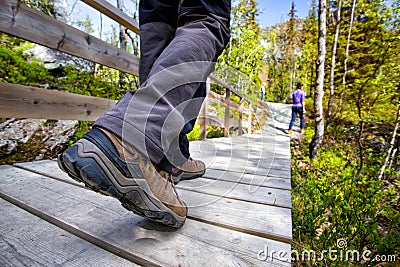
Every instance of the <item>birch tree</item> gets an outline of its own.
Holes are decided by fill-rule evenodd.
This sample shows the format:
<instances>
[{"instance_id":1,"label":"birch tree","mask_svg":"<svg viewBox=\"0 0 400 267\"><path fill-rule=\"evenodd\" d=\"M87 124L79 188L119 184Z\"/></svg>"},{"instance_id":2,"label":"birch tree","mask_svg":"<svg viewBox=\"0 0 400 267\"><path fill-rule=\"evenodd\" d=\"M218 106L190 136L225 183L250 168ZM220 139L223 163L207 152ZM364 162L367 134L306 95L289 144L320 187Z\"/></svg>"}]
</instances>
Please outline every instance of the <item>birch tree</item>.
<instances>
[{"instance_id":1,"label":"birch tree","mask_svg":"<svg viewBox=\"0 0 400 267\"><path fill-rule=\"evenodd\" d=\"M310 158L313 159L318 156L318 150L323 140L324 132L324 121L323 108L324 82L325 70L324 72L326 53L326 15L327 11L326 6L326 0L319 0L318 15L318 54L316 62L316 85L314 93L314 102L315 124L315 133L310 145L309 152L310 150Z\"/></svg>"},{"instance_id":2,"label":"birch tree","mask_svg":"<svg viewBox=\"0 0 400 267\"><path fill-rule=\"evenodd\" d=\"M335 91L334 80L335 71L336 59L337 48L339 35L340 31L341 15L342 0L339 0L338 4L337 13L336 27L333 46L332 51L331 67L330 74L330 95L328 105L328 112L327 125L329 125L332 119L332 114Z\"/></svg>"},{"instance_id":3,"label":"birch tree","mask_svg":"<svg viewBox=\"0 0 400 267\"><path fill-rule=\"evenodd\" d=\"M394 160L396 152L397 152L395 146L396 138L398 138L398 132L400 125L400 98L399 101L397 114L395 127L394 128L392 137L390 142L388 151L384 162L379 173L378 179L379 177L380 181L384 176L387 166L391 166Z\"/></svg>"},{"instance_id":4,"label":"birch tree","mask_svg":"<svg viewBox=\"0 0 400 267\"><path fill-rule=\"evenodd\" d=\"M340 95L339 108L341 108L343 99L345 92L345 88L347 75L348 73L348 64L349 52L351 35L354 19L355 10L356 4L356 0L353 0L352 5L352 9L351 13L350 24L347 39L345 55L344 64L344 70L342 80L342 91Z\"/></svg>"}]
</instances>

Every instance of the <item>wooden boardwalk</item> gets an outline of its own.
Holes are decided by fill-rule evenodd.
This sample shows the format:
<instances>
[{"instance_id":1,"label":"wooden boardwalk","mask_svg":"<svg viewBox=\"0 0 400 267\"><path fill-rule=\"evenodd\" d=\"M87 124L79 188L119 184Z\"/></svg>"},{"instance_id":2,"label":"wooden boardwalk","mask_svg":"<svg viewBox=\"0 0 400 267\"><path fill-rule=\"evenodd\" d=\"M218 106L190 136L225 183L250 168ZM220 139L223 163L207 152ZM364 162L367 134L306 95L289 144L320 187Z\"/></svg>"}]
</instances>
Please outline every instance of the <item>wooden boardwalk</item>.
<instances>
[{"instance_id":1,"label":"wooden boardwalk","mask_svg":"<svg viewBox=\"0 0 400 267\"><path fill-rule=\"evenodd\" d=\"M139 265L178 266L290 266L290 255L292 235L290 161L289 136L277 136L246 135L228 138L222 138L191 142L192 157L204 160L208 167L204 177L189 181L181 181L177 186L180 195L189 206L188 220L181 229L176 230L151 222L124 209L117 200L87 190L58 169L56 161L43 161L24 163L13 166L0 166L0 266L55 266L135 266Z\"/></svg>"}]
</instances>

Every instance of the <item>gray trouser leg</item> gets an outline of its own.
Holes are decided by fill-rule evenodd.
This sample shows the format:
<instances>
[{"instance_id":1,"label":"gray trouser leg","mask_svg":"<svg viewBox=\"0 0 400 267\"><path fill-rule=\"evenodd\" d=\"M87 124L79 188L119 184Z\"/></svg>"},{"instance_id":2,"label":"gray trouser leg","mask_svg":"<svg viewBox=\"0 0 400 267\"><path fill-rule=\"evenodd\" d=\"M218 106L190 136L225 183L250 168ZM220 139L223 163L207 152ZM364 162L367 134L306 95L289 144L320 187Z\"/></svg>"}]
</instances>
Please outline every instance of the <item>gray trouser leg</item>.
<instances>
[{"instance_id":1,"label":"gray trouser leg","mask_svg":"<svg viewBox=\"0 0 400 267\"><path fill-rule=\"evenodd\" d=\"M162 22L152 22L144 24L140 28L141 33L140 40L140 52L141 52L139 68L139 79L141 85L146 81L154 63L171 41L175 34L176 29L172 27L166 23Z\"/></svg>"},{"instance_id":2,"label":"gray trouser leg","mask_svg":"<svg viewBox=\"0 0 400 267\"><path fill-rule=\"evenodd\" d=\"M181 19L185 21L182 26L178 26L175 36L154 63L148 76L148 80L135 92L128 92L121 100L96 122L95 126L106 128L122 138L124 142L133 146L146 155L156 164L162 163L163 167L168 171L174 166L181 165L186 160L181 154L179 148L179 135L186 122L192 120L197 116L201 106L202 98L194 98L201 83L205 81L212 69L216 56L224 47L229 37L228 20L224 18L210 14L206 15L189 14L181 14Z\"/></svg>"}]
</instances>

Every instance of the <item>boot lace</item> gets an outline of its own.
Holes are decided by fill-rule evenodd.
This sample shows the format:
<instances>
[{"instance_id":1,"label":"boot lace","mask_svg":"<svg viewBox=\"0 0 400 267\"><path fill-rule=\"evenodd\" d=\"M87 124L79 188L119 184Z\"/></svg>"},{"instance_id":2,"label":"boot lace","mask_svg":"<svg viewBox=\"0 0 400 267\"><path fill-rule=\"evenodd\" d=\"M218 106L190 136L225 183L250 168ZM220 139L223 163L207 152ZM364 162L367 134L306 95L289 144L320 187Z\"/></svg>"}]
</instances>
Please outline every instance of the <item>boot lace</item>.
<instances>
[{"instance_id":1,"label":"boot lace","mask_svg":"<svg viewBox=\"0 0 400 267\"><path fill-rule=\"evenodd\" d=\"M169 183L171 185L179 201L180 201L180 197L175 186L175 184L172 177L172 174L169 173L164 171L159 172L160 175L165 178L166 182L165 187L166 190L168 186Z\"/></svg>"}]
</instances>

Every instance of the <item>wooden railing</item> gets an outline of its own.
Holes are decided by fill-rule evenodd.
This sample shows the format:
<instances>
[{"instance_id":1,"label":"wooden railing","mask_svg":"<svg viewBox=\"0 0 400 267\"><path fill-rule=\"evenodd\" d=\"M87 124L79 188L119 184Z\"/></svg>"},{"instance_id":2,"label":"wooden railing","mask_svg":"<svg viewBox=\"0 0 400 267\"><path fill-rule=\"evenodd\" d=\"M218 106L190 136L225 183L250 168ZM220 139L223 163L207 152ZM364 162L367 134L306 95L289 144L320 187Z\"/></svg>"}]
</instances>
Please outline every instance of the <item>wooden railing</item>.
<instances>
[{"instance_id":1,"label":"wooden railing","mask_svg":"<svg viewBox=\"0 0 400 267\"><path fill-rule=\"evenodd\" d=\"M56 50L125 72L138 76L139 58L84 32L58 21L51 17L20 3L16 0L0 0L0 31L13 36ZM103 114L110 107L115 104L115 100L80 95L54 90L49 90L41 88L7 83L0 83L0 118L33 118L56 119L69 119L93 121ZM248 133L251 133L251 101L227 84L211 73L208 81L207 96L198 119L201 129L201 139L205 139L207 125L214 123L207 115L207 106L208 100L221 105L225 107L225 116L223 124L227 136L230 125L230 119L231 109L239 112L238 131L240 136L243 131L244 124L247 124ZM82 0L86 3L137 34L140 33L137 23L131 18L115 7L103 0ZM210 90L210 80L225 89L225 95L220 95ZM231 100L231 94L239 97L239 104Z\"/></svg>"}]
</instances>

